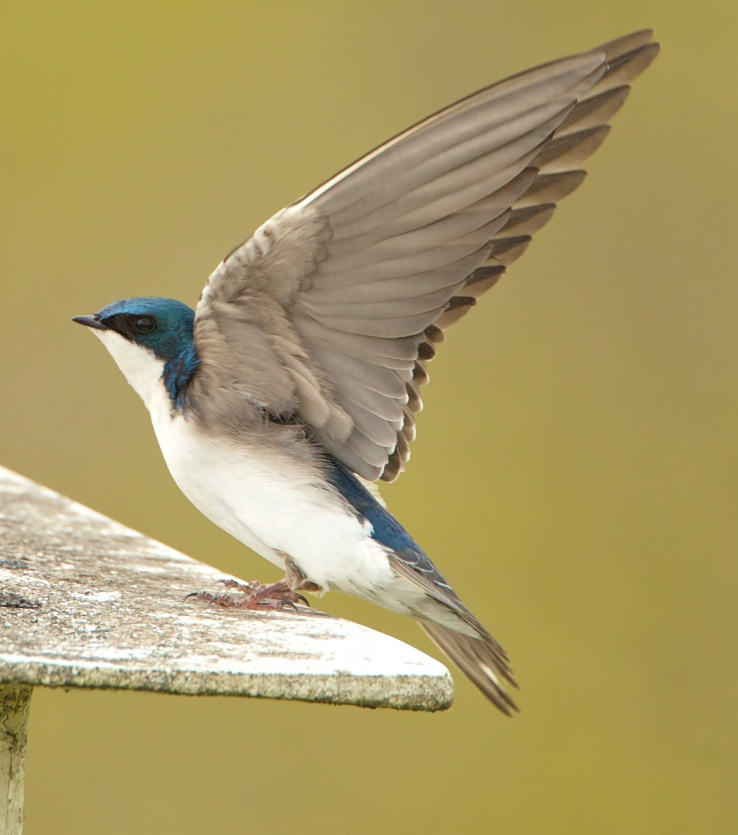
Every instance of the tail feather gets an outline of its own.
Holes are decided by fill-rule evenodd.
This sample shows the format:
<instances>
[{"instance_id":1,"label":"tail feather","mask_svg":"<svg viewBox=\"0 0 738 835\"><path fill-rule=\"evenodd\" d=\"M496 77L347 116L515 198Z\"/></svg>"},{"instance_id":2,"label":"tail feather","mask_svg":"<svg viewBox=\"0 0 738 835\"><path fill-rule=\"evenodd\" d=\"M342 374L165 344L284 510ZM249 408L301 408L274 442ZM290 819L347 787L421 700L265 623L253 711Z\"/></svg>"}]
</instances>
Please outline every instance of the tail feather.
<instances>
[{"instance_id":1,"label":"tail feather","mask_svg":"<svg viewBox=\"0 0 738 835\"><path fill-rule=\"evenodd\" d=\"M516 704L502 686L500 682L501 678L514 687L518 687L512 676L505 652L488 633L473 638L437 623L423 621L419 624L433 641L502 712L509 716L518 711Z\"/></svg>"},{"instance_id":2,"label":"tail feather","mask_svg":"<svg viewBox=\"0 0 738 835\"><path fill-rule=\"evenodd\" d=\"M416 601L414 613L423 629L436 644L500 710L508 715L519 710L501 684L500 678L517 688L505 651L472 613L466 607L427 556L416 547L388 554L390 564L398 574L423 593L422 603Z\"/></svg>"}]
</instances>

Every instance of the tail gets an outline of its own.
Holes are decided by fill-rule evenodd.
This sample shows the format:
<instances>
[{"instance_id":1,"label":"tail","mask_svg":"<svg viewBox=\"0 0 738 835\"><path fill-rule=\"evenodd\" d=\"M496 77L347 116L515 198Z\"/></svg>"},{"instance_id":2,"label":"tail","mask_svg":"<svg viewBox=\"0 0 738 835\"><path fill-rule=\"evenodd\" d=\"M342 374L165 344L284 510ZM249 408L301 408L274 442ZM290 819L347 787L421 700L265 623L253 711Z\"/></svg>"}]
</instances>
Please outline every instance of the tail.
<instances>
[{"instance_id":1,"label":"tail","mask_svg":"<svg viewBox=\"0 0 738 835\"><path fill-rule=\"evenodd\" d=\"M500 710L510 716L519 709L501 684L501 679L517 688L505 651L479 621L466 607L427 556L413 543L413 547L388 554L390 563L396 572L422 593L422 598L415 604L413 613L424 630L436 644Z\"/></svg>"},{"instance_id":2,"label":"tail","mask_svg":"<svg viewBox=\"0 0 738 835\"><path fill-rule=\"evenodd\" d=\"M509 667L506 653L486 630L479 632L478 637L471 637L437 623L421 621L420 625L434 642L482 692L496 707L509 716L518 711L516 704L502 686L500 678L517 689L518 686L512 676L512 672Z\"/></svg>"}]
</instances>

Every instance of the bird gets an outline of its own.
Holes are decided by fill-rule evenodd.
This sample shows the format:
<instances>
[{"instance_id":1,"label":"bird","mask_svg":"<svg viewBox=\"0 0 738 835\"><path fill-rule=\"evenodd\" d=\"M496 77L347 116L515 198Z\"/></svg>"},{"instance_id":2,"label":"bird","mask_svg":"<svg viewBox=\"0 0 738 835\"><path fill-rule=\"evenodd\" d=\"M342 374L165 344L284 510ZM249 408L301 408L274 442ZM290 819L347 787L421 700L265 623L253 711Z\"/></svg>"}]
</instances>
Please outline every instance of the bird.
<instances>
[{"instance_id":1,"label":"bird","mask_svg":"<svg viewBox=\"0 0 738 835\"><path fill-rule=\"evenodd\" d=\"M604 142L611 118L629 95L630 82L650 65L659 49L648 29L609 42L595 49L541 65L475 92L399 133L269 219L224 259L209 277L194 310L180 301L162 298L128 298L74 319L98 336L149 411L158 442L171 475L186 497L211 521L286 573L284 580L268 585L227 581L225 593L197 592L197 598L224 606L266 611L297 609L307 593L339 590L416 619L431 639L503 714L511 715L519 709L508 691L517 687L505 650L467 607L425 552L388 510L375 483L395 481L409 459L428 364L445 338L445 330L471 310L529 244L532 234L549 221L558 201L578 187L586 175L579 164Z\"/></svg>"}]
</instances>

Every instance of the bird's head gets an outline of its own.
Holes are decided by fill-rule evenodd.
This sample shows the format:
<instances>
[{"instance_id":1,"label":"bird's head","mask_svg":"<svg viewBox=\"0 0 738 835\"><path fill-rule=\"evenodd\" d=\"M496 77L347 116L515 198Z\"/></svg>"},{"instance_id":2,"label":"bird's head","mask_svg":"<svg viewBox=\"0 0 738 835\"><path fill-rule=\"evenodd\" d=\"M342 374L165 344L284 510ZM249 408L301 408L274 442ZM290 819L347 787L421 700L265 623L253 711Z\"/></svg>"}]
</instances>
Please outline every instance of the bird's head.
<instances>
[{"instance_id":1,"label":"bird's head","mask_svg":"<svg viewBox=\"0 0 738 835\"><path fill-rule=\"evenodd\" d=\"M180 405L187 385L199 363L194 343L194 311L177 300L158 298L132 298L113 303L91 316L75 316L73 321L91 328L104 344L131 385L149 407L151 397L159 382L163 382L175 407Z\"/></svg>"}]
</instances>

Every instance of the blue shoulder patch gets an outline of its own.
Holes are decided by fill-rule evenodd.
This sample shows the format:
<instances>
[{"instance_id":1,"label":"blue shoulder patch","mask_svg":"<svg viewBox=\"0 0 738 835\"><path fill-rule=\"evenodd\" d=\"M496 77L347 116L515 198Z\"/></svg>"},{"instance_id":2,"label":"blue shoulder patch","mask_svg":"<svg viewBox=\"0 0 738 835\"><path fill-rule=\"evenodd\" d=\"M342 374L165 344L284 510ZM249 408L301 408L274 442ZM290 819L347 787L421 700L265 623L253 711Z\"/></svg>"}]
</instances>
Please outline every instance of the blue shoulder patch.
<instances>
[{"instance_id":1,"label":"blue shoulder patch","mask_svg":"<svg viewBox=\"0 0 738 835\"><path fill-rule=\"evenodd\" d=\"M365 520L372 526L371 537L394 553L397 559L424 576L452 597L456 598L455 593L436 568L432 562L403 527L374 497L355 475L332 456L326 454L327 475L330 483L352 507L360 519Z\"/></svg>"},{"instance_id":2,"label":"blue shoulder patch","mask_svg":"<svg viewBox=\"0 0 738 835\"><path fill-rule=\"evenodd\" d=\"M200 360L195 347L194 343L190 343L183 351L165 364L163 375L164 382L172 403L177 411L184 412L186 408L186 395L189 382L200 364Z\"/></svg>"},{"instance_id":3,"label":"blue shoulder patch","mask_svg":"<svg viewBox=\"0 0 738 835\"><path fill-rule=\"evenodd\" d=\"M410 549L423 553L408 533L397 521L372 495L355 476L330 455L327 459L329 481L354 509L359 517L369 522L372 527L372 538L393 551L399 552L405 549Z\"/></svg>"}]
</instances>

